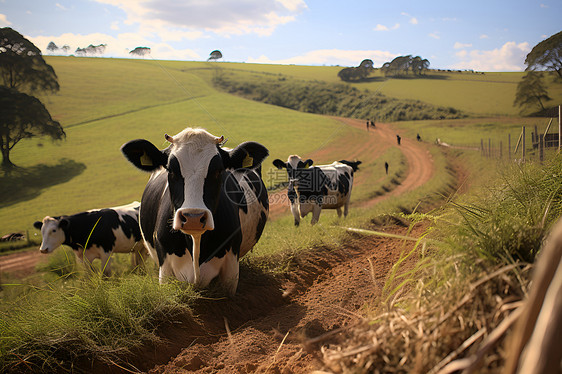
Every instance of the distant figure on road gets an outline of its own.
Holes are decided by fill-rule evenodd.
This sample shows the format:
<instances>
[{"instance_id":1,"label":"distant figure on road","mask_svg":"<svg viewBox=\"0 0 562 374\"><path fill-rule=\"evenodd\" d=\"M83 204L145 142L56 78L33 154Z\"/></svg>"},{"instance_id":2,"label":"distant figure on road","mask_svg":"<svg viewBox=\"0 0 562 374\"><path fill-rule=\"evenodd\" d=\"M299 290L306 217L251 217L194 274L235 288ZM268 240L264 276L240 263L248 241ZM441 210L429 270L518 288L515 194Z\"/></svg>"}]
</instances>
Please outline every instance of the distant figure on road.
<instances>
[{"instance_id":1,"label":"distant figure on road","mask_svg":"<svg viewBox=\"0 0 562 374\"><path fill-rule=\"evenodd\" d=\"M371 126L374 128L376 128L374 120L371 120Z\"/></svg>"},{"instance_id":2,"label":"distant figure on road","mask_svg":"<svg viewBox=\"0 0 562 374\"><path fill-rule=\"evenodd\" d=\"M417 136L417 140L418 142L421 141L421 138L418 132Z\"/></svg>"},{"instance_id":3,"label":"distant figure on road","mask_svg":"<svg viewBox=\"0 0 562 374\"><path fill-rule=\"evenodd\" d=\"M397 144L400 145L401 141L401 137L398 135L396 135L397 140Z\"/></svg>"},{"instance_id":4,"label":"distant figure on road","mask_svg":"<svg viewBox=\"0 0 562 374\"><path fill-rule=\"evenodd\" d=\"M370 123L368 119L366 122L366 127L368 132L369 130L369 125Z\"/></svg>"},{"instance_id":5,"label":"distant figure on road","mask_svg":"<svg viewBox=\"0 0 562 374\"><path fill-rule=\"evenodd\" d=\"M388 162L385 162L384 165L386 174L388 175L388 170L389 166Z\"/></svg>"}]
</instances>

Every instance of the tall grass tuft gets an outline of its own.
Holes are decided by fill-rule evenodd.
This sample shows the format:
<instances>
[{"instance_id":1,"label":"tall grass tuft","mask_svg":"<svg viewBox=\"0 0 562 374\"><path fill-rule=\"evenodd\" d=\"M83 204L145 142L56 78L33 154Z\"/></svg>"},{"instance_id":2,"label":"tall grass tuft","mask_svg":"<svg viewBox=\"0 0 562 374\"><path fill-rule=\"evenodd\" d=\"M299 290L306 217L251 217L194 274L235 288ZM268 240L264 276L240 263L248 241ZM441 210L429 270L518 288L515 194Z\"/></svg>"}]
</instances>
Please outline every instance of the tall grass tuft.
<instances>
[{"instance_id":1,"label":"tall grass tuft","mask_svg":"<svg viewBox=\"0 0 562 374\"><path fill-rule=\"evenodd\" d=\"M485 190L480 194L464 202L452 203L460 221L450 226L454 232L448 234L452 246L462 251L472 252L485 259L498 263L510 263L514 261L533 262L540 248L543 238L553 222L562 214L562 191L560 183L562 176L562 156L557 156L542 165L534 163L504 165L498 184Z\"/></svg>"},{"instance_id":2,"label":"tall grass tuft","mask_svg":"<svg viewBox=\"0 0 562 374\"><path fill-rule=\"evenodd\" d=\"M27 293L19 299L3 305L0 312L0 372L51 372L71 369L75 360L84 358L105 360L114 359L145 342L159 340L154 330L161 323L180 313L189 313L190 301L198 296L191 287L176 282L160 285L154 277L131 275L126 277L106 279L99 274L70 283L52 283L45 287Z\"/></svg>"}]
</instances>

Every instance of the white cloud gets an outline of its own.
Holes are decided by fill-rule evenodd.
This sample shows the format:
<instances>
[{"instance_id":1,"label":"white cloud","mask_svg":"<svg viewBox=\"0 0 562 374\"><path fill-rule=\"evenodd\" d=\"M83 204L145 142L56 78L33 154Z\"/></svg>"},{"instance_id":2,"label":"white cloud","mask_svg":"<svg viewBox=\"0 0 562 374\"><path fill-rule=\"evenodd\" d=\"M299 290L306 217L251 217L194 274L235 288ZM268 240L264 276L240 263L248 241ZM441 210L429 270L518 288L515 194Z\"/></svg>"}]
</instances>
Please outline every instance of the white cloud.
<instances>
[{"instance_id":1,"label":"white cloud","mask_svg":"<svg viewBox=\"0 0 562 374\"><path fill-rule=\"evenodd\" d=\"M439 33L437 31L429 34L427 35L430 37L436 39L440 39Z\"/></svg>"},{"instance_id":2,"label":"white cloud","mask_svg":"<svg viewBox=\"0 0 562 374\"><path fill-rule=\"evenodd\" d=\"M115 22L112 22L110 28L112 29L110 30L115 30L115 31L119 30L119 22L117 21L113 21Z\"/></svg>"},{"instance_id":3,"label":"white cloud","mask_svg":"<svg viewBox=\"0 0 562 374\"><path fill-rule=\"evenodd\" d=\"M540 7L543 8L549 8L549 6L545 4L542 4L541 2Z\"/></svg>"},{"instance_id":4,"label":"white cloud","mask_svg":"<svg viewBox=\"0 0 562 374\"><path fill-rule=\"evenodd\" d=\"M402 12L401 15L405 16L410 18L409 22L414 25L418 24L418 22L417 18L416 18L405 12Z\"/></svg>"},{"instance_id":5,"label":"white cloud","mask_svg":"<svg viewBox=\"0 0 562 374\"><path fill-rule=\"evenodd\" d=\"M8 22L7 16L3 14L0 14L0 27L4 27L8 26L12 24L9 20Z\"/></svg>"},{"instance_id":6,"label":"white cloud","mask_svg":"<svg viewBox=\"0 0 562 374\"><path fill-rule=\"evenodd\" d=\"M166 0L94 0L101 3L113 5L123 10L127 15L126 25L133 25L138 24L142 32L160 32L168 27L185 32L196 30L202 30L225 36L252 34L263 36L271 35L280 26L295 21L296 16L307 9L306 3L302 0L242 0L238 1L224 0L205 1L195 0L174 1Z\"/></svg>"},{"instance_id":7,"label":"white cloud","mask_svg":"<svg viewBox=\"0 0 562 374\"><path fill-rule=\"evenodd\" d=\"M365 59L371 59L375 67L380 66L385 62L390 61L398 55L387 51L369 50L350 50L328 49L316 50L310 51L302 55L280 60L272 60L263 55L257 58L249 57L246 61L250 63L283 64L310 65L325 65L332 66L336 65L345 66L357 66Z\"/></svg>"},{"instance_id":8,"label":"white cloud","mask_svg":"<svg viewBox=\"0 0 562 374\"><path fill-rule=\"evenodd\" d=\"M107 46L103 57L130 57L129 51L139 46L143 46L151 48L151 56L156 59L163 60L200 60L202 57L194 51L189 49L178 50L166 43L157 43L151 42L140 35L136 33L123 33L115 37L106 34L98 33L84 35L78 34L67 33L59 36L52 36L26 37L46 54L46 46L52 41L59 47L66 45L70 46L70 55L78 48L84 48L91 44L95 45L106 44Z\"/></svg>"},{"instance_id":9,"label":"white cloud","mask_svg":"<svg viewBox=\"0 0 562 374\"><path fill-rule=\"evenodd\" d=\"M398 29L401 26L399 25L401 24L397 23L395 25L389 28L389 27L379 24L377 24L375 28L372 30L377 31L386 31Z\"/></svg>"},{"instance_id":10,"label":"white cloud","mask_svg":"<svg viewBox=\"0 0 562 374\"><path fill-rule=\"evenodd\" d=\"M449 67L455 69L472 69L480 71L523 71L525 67L524 62L526 56L530 50L529 43L525 42L523 43L507 42L502 47L491 50L473 50L468 52L463 50L456 53L456 57L463 60Z\"/></svg>"},{"instance_id":11,"label":"white cloud","mask_svg":"<svg viewBox=\"0 0 562 374\"><path fill-rule=\"evenodd\" d=\"M59 3L56 3L55 6L60 9L64 11L68 11L66 10L68 9Z\"/></svg>"},{"instance_id":12,"label":"white cloud","mask_svg":"<svg viewBox=\"0 0 562 374\"><path fill-rule=\"evenodd\" d=\"M480 37L480 39L488 39L489 37L489 36L485 34L481 34Z\"/></svg>"},{"instance_id":13,"label":"white cloud","mask_svg":"<svg viewBox=\"0 0 562 374\"><path fill-rule=\"evenodd\" d=\"M468 48L472 47L472 44L468 43L465 43L455 42L454 47L454 49L459 49Z\"/></svg>"}]
</instances>

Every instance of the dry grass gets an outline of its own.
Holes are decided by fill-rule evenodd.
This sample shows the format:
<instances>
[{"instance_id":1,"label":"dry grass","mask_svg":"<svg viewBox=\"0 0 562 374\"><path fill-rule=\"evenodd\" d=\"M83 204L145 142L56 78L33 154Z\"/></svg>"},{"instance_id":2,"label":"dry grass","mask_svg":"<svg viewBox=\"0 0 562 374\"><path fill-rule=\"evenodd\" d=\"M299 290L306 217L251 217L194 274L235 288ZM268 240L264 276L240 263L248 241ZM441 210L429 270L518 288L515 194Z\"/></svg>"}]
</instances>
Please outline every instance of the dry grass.
<instances>
[{"instance_id":1,"label":"dry grass","mask_svg":"<svg viewBox=\"0 0 562 374\"><path fill-rule=\"evenodd\" d=\"M456 275L438 287L423 282L439 266L451 266L457 270L464 265L460 264L458 258L449 258L420 272L416 287L402 297L400 290L391 296L386 306L387 310L365 319L361 325L344 330L339 338L340 343L322 347L322 358L324 369L334 373L449 373L465 369L488 373L497 373L505 362L504 345L505 333L517 317L516 309L527 292L529 270L531 266L518 264L499 266L491 271L482 262L473 266L479 272L469 281L464 277L465 272L455 271Z\"/></svg>"}]
</instances>

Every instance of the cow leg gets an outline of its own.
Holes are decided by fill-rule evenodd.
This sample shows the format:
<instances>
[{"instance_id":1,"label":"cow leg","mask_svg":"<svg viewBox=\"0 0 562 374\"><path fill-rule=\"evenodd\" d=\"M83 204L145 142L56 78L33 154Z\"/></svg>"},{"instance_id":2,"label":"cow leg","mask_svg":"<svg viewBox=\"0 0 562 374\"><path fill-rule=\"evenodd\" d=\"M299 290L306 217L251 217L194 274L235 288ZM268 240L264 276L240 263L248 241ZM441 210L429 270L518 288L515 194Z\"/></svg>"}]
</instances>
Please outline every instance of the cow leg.
<instances>
[{"instance_id":1,"label":"cow leg","mask_svg":"<svg viewBox=\"0 0 562 374\"><path fill-rule=\"evenodd\" d=\"M347 217L349 209L350 199L350 195L348 195L348 197L345 203L344 208L344 217Z\"/></svg>"},{"instance_id":2,"label":"cow leg","mask_svg":"<svg viewBox=\"0 0 562 374\"><path fill-rule=\"evenodd\" d=\"M145 260L148 253L142 241L140 241L134 244L133 250L131 254L131 267L133 271L138 271L145 270Z\"/></svg>"},{"instance_id":3,"label":"cow leg","mask_svg":"<svg viewBox=\"0 0 562 374\"><path fill-rule=\"evenodd\" d=\"M159 266L159 282L160 284L164 284L168 279L174 275L174 274L170 261L167 259L165 259L163 264Z\"/></svg>"},{"instance_id":4,"label":"cow leg","mask_svg":"<svg viewBox=\"0 0 562 374\"><path fill-rule=\"evenodd\" d=\"M297 204L296 203L292 203L294 204L291 204L291 211L294 217L294 225L298 227L300 223L300 216Z\"/></svg>"},{"instance_id":5,"label":"cow leg","mask_svg":"<svg viewBox=\"0 0 562 374\"><path fill-rule=\"evenodd\" d=\"M341 207L338 207L337 210L337 214L340 219L342 215L342 211Z\"/></svg>"},{"instance_id":6,"label":"cow leg","mask_svg":"<svg viewBox=\"0 0 562 374\"><path fill-rule=\"evenodd\" d=\"M311 221L311 225L313 225L319 221L319 217L321 212L322 206L319 204L314 204L313 211L313 215Z\"/></svg>"},{"instance_id":7,"label":"cow leg","mask_svg":"<svg viewBox=\"0 0 562 374\"><path fill-rule=\"evenodd\" d=\"M100 255L101 266L102 272L103 270L103 275L108 277L111 276L111 270L110 266L111 256L111 252L107 253L108 252L104 252L104 253Z\"/></svg>"},{"instance_id":8,"label":"cow leg","mask_svg":"<svg viewBox=\"0 0 562 374\"><path fill-rule=\"evenodd\" d=\"M236 292L239 278L239 265L238 256L231 251L226 253L224 258L224 262L219 274L219 278L221 282L229 297L234 297Z\"/></svg>"},{"instance_id":9,"label":"cow leg","mask_svg":"<svg viewBox=\"0 0 562 374\"><path fill-rule=\"evenodd\" d=\"M90 274L94 273L93 261L97 258L100 258L93 251L89 250L85 251L83 249L79 249L79 252L84 251L82 258L83 261L82 261L85 266L85 267Z\"/></svg>"}]
</instances>

